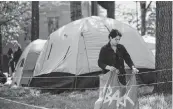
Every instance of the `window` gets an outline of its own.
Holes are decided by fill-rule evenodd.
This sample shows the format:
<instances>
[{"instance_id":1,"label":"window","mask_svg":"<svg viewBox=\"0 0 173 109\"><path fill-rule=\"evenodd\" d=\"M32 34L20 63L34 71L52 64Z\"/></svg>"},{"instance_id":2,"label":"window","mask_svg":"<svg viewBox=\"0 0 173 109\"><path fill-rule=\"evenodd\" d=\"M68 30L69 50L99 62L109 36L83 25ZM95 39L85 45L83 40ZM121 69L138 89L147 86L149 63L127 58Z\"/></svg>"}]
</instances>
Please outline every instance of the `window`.
<instances>
[{"instance_id":1,"label":"window","mask_svg":"<svg viewBox=\"0 0 173 109\"><path fill-rule=\"evenodd\" d=\"M71 46L69 46L65 55L63 59L63 61L66 57L69 51L70 47Z\"/></svg>"},{"instance_id":2,"label":"window","mask_svg":"<svg viewBox=\"0 0 173 109\"><path fill-rule=\"evenodd\" d=\"M20 67L23 67L24 65L25 58L24 60L24 57L21 61Z\"/></svg>"},{"instance_id":3,"label":"window","mask_svg":"<svg viewBox=\"0 0 173 109\"><path fill-rule=\"evenodd\" d=\"M53 32L58 29L59 25L59 18L57 17L48 17L47 21L48 19L48 33L49 35Z\"/></svg>"},{"instance_id":4,"label":"window","mask_svg":"<svg viewBox=\"0 0 173 109\"><path fill-rule=\"evenodd\" d=\"M47 58L48 61L52 48L52 43L51 45L48 57Z\"/></svg>"}]
</instances>

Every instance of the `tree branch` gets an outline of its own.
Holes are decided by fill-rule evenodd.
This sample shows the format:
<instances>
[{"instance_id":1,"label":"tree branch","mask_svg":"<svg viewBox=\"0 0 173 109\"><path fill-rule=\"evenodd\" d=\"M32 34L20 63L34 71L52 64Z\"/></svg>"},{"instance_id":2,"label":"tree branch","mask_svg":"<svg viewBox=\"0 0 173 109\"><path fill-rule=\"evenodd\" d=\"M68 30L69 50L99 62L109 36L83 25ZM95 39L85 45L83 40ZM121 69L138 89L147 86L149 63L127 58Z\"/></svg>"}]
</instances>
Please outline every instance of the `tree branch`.
<instances>
[{"instance_id":1,"label":"tree branch","mask_svg":"<svg viewBox=\"0 0 173 109\"><path fill-rule=\"evenodd\" d=\"M146 12L150 6L152 2L151 0L146 9Z\"/></svg>"},{"instance_id":2,"label":"tree branch","mask_svg":"<svg viewBox=\"0 0 173 109\"><path fill-rule=\"evenodd\" d=\"M2 25L12 20L17 18L19 16L23 14L27 11L29 10L26 10L17 15L15 15L12 17L6 20L1 22L0 20L0 25Z\"/></svg>"}]
</instances>

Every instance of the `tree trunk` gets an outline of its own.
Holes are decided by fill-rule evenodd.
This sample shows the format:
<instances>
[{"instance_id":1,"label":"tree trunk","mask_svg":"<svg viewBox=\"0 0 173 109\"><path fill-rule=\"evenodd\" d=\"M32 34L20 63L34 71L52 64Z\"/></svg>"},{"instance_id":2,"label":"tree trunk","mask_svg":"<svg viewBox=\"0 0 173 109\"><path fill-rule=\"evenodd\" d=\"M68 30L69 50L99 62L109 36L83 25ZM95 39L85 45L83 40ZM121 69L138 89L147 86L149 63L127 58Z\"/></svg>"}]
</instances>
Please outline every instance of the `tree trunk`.
<instances>
[{"instance_id":1,"label":"tree trunk","mask_svg":"<svg viewBox=\"0 0 173 109\"><path fill-rule=\"evenodd\" d=\"M113 18L114 20L115 16L115 2L114 1L110 1L108 2L107 13L107 17L109 18Z\"/></svg>"},{"instance_id":2,"label":"tree trunk","mask_svg":"<svg viewBox=\"0 0 173 109\"><path fill-rule=\"evenodd\" d=\"M172 2L158 1L160 2L156 2L156 70L163 70L163 71L159 72L157 72L157 82L163 82L172 81ZM156 89L158 93L172 93L172 83L163 83L165 84L161 84L157 85ZM164 70L162 69L166 69L168 70Z\"/></svg>"},{"instance_id":3,"label":"tree trunk","mask_svg":"<svg viewBox=\"0 0 173 109\"><path fill-rule=\"evenodd\" d=\"M71 16L71 20L74 21L82 18L82 14L81 5L81 1L71 1L70 4Z\"/></svg>"},{"instance_id":4,"label":"tree trunk","mask_svg":"<svg viewBox=\"0 0 173 109\"><path fill-rule=\"evenodd\" d=\"M32 22L31 35L31 41L35 40L39 38L39 1L32 1Z\"/></svg>"},{"instance_id":5,"label":"tree trunk","mask_svg":"<svg viewBox=\"0 0 173 109\"><path fill-rule=\"evenodd\" d=\"M0 71L4 72L3 71L3 66L2 68L3 64L3 58L2 45L2 37L1 28L1 24L0 26Z\"/></svg>"},{"instance_id":6,"label":"tree trunk","mask_svg":"<svg viewBox=\"0 0 173 109\"><path fill-rule=\"evenodd\" d=\"M141 34L142 36L146 34L146 11L147 13L146 5L146 1L142 1L140 2L141 14Z\"/></svg>"},{"instance_id":7,"label":"tree trunk","mask_svg":"<svg viewBox=\"0 0 173 109\"><path fill-rule=\"evenodd\" d=\"M94 16L98 16L98 11L97 4L98 6L97 1L91 1L91 12L92 10L91 15Z\"/></svg>"},{"instance_id":8,"label":"tree trunk","mask_svg":"<svg viewBox=\"0 0 173 109\"><path fill-rule=\"evenodd\" d=\"M112 18L115 19L115 1L98 1L98 4L107 10L107 16L108 18Z\"/></svg>"}]
</instances>

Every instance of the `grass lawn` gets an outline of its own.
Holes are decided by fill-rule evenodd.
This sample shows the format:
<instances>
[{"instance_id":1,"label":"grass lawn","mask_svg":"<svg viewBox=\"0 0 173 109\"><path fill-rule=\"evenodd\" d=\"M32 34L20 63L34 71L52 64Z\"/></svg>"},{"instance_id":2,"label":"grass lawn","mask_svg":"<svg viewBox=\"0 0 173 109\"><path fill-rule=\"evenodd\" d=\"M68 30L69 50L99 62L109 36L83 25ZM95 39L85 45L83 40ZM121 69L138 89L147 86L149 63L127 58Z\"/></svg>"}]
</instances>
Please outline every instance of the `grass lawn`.
<instances>
[{"instance_id":1,"label":"grass lawn","mask_svg":"<svg viewBox=\"0 0 173 109\"><path fill-rule=\"evenodd\" d=\"M99 91L97 90L89 90L82 92L65 92L60 94L40 93L40 91L28 88L20 88L12 89L7 86L2 86L4 87L0 87L0 97L25 103L33 105L40 106L48 108L61 109L93 109L95 101L98 99ZM150 95L140 96L139 100L140 108L141 109L172 109L172 95L168 95L162 96L164 95L160 95L152 94L154 95ZM36 108L30 107L14 103L5 101L7 100L0 100L0 109L38 109Z\"/></svg>"}]
</instances>

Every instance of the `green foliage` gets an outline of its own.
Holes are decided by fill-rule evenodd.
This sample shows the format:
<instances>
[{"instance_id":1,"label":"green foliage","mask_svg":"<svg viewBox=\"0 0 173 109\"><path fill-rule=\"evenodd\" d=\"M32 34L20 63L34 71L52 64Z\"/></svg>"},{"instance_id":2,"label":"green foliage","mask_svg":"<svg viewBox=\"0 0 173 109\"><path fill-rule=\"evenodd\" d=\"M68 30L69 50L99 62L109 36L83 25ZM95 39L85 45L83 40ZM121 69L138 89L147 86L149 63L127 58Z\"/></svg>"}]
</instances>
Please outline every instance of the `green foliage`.
<instances>
[{"instance_id":1,"label":"green foliage","mask_svg":"<svg viewBox=\"0 0 173 109\"><path fill-rule=\"evenodd\" d=\"M124 22L130 25L135 28L140 32L141 32L141 12L139 8L139 3L137 6L137 10L136 8L132 8L120 5L116 6L116 10L115 15L116 13L116 19ZM155 30L156 14L156 6L154 1L152 1L152 5L150 5L146 14L146 34L153 36L155 36Z\"/></svg>"},{"instance_id":2,"label":"green foliage","mask_svg":"<svg viewBox=\"0 0 173 109\"><path fill-rule=\"evenodd\" d=\"M156 31L155 27L157 26L155 25L156 19L156 7L151 7L148 9L146 21L146 26L147 30L146 33L152 36L155 36Z\"/></svg>"},{"instance_id":3,"label":"green foliage","mask_svg":"<svg viewBox=\"0 0 173 109\"><path fill-rule=\"evenodd\" d=\"M27 2L13 1L1 1L0 4L0 22L2 37L3 44L6 44L12 41L13 40L17 40L20 35L25 34L29 32L30 32L28 28L29 28L29 25L31 25L31 2Z\"/></svg>"}]
</instances>

